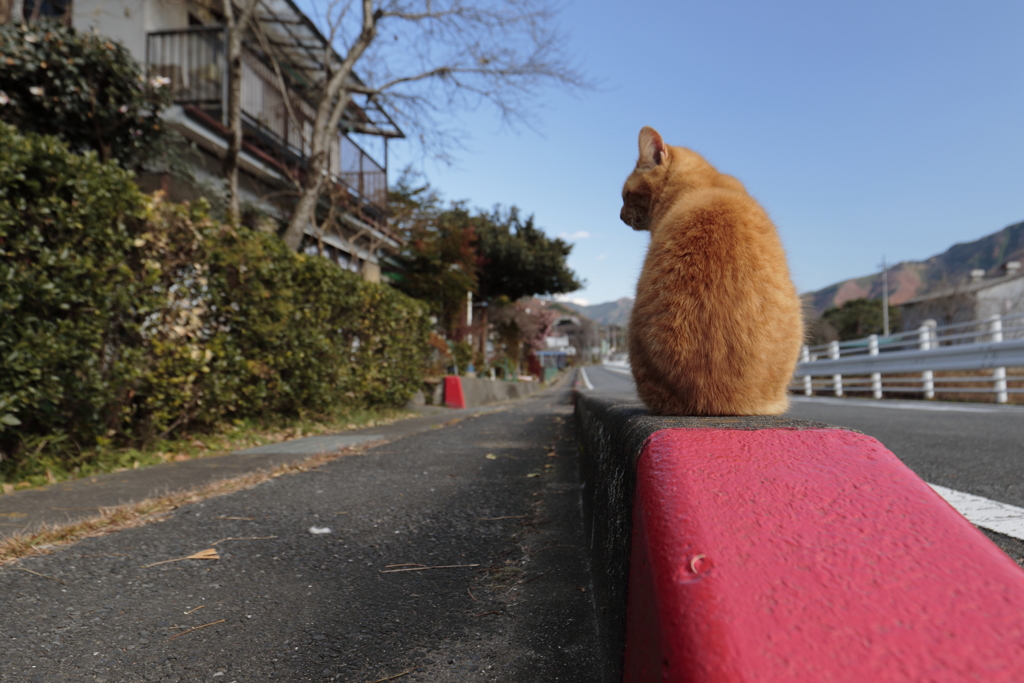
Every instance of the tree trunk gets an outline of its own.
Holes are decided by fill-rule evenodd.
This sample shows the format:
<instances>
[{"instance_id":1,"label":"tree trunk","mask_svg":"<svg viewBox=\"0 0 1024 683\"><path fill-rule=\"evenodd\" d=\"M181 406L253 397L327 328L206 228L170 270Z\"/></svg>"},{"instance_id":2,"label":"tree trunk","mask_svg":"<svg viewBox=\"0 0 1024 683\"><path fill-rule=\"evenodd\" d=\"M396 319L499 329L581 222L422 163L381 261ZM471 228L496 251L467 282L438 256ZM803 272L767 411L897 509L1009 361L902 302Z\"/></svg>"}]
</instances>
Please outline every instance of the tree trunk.
<instances>
[{"instance_id":1,"label":"tree trunk","mask_svg":"<svg viewBox=\"0 0 1024 683\"><path fill-rule=\"evenodd\" d=\"M282 237L286 244L295 251L300 247L306 227L313 222L318 201L326 183L331 181L326 177L331 144L337 144L338 128L341 116L351 100L351 93L344 88L355 64L376 37L376 22L380 19L381 10L373 11L373 0L362 0L362 31L326 85L318 106L312 134L308 173L302 182L302 194L294 209L288 225Z\"/></svg>"},{"instance_id":2,"label":"tree trunk","mask_svg":"<svg viewBox=\"0 0 1024 683\"><path fill-rule=\"evenodd\" d=\"M299 200L295 206L283 237L285 244L294 251L299 250L304 235L306 226L312 224L323 183L321 174L317 168L311 184L310 179L314 174L313 164L311 164L309 176L303 181L302 193Z\"/></svg>"},{"instance_id":3,"label":"tree trunk","mask_svg":"<svg viewBox=\"0 0 1024 683\"><path fill-rule=\"evenodd\" d=\"M241 122L240 94L241 86L241 59L239 54L235 54L233 58L229 59L229 78L227 113L228 126L230 133L228 148L223 161L223 169L227 182L227 188L229 201L228 208L228 221L234 224L238 224L240 209L238 182L238 162L243 142L243 132Z\"/></svg>"},{"instance_id":4,"label":"tree trunk","mask_svg":"<svg viewBox=\"0 0 1024 683\"><path fill-rule=\"evenodd\" d=\"M482 306L479 310L479 348L480 355L486 363L486 345L489 334L488 318L489 302L483 302L488 304L487 306Z\"/></svg>"},{"instance_id":5,"label":"tree trunk","mask_svg":"<svg viewBox=\"0 0 1024 683\"><path fill-rule=\"evenodd\" d=\"M314 223L316 207L326 184L331 181L328 177L328 162L331 144L337 144L338 127L341 115L352 97L344 91L333 105L333 109L328 95L321 103L312 136L308 173L302 181L302 194L292 213L289 223L283 236L285 242L292 250L298 250L307 226Z\"/></svg>"},{"instance_id":6,"label":"tree trunk","mask_svg":"<svg viewBox=\"0 0 1024 683\"><path fill-rule=\"evenodd\" d=\"M233 0L224 0L223 5L225 18L227 50L227 67L228 89L226 107L226 125L230 132L228 148L222 163L223 170L228 186L228 221L233 224L238 224L240 217L238 162L243 143L243 130L241 118L242 42L243 35L257 4L257 0L247 0L240 14L236 16Z\"/></svg>"},{"instance_id":7,"label":"tree trunk","mask_svg":"<svg viewBox=\"0 0 1024 683\"><path fill-rule=\"evenodd\" d=\"M224 0L227 40L227 69L228 87L226 107L226 123L230 133L228 148L223 159L223 172L227 182L228 200L228 221L233 224L238 224L240 211L238 192L238 161L243 141L243 132L241 122L241 29L235 19L231 0Z\"/></svg>"}]
</instances>

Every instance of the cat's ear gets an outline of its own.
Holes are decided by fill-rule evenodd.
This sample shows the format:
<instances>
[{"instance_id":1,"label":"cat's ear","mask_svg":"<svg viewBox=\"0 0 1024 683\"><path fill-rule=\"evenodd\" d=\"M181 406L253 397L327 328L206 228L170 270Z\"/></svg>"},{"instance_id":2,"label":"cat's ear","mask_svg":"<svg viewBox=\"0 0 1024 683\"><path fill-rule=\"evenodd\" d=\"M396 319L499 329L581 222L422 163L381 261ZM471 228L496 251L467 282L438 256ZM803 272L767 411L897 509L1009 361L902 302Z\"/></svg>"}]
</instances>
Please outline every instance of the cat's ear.
<instances>
[{"instance_id":1,"label":"cat's ear","mask_svg":"<svg viewBox=\"0 0 1024 683\"><path fill-rule=\"evenodd\" d=\"M667 155L667 148L658 132L649 126L646 126L641 129L639 136L639 155L638 167L647 168L652 168L661 164L665 159Z\"/></svg>"}]
</instances>

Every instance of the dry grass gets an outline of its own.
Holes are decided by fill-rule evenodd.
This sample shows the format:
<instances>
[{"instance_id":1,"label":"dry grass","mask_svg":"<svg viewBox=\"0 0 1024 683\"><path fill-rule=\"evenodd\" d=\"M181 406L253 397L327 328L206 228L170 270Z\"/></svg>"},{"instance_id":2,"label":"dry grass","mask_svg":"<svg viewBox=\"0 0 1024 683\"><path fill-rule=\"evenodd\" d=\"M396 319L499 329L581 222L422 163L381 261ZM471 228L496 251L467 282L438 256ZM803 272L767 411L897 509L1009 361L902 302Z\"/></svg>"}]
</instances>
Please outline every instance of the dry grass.
<instances>
[{"instance_id":1,"label":"dry grass","mask_svg":"<svg viewBox=\"0 0 1024 683\"><path fill-rule=\"evenodd\" d=\"M171 512L187 504L252 488L273 478L312 470L338 458L356 453L385 442L381 440L342 449L334 452L317 454L299 462L283 464L269 470L259 470L239 476L216 481L200 486L141 501L103 509L97 516L61 525L47 525L34 532L16 535L0 539L0 568L24 557L46 554L83 539L100 536L166 519Z\"/></svg>"},{"instance_id":2,"label":"dry grass","mask_svg":"<svg viewBox=\"0 0 1024 683\"><path fill-rule=\"evenodd\" d=\"M225 424L209 433L192 433L179 438L156 442L142 449L102 445L87 451L74 459L79 464L73 467L65 466L60 458L40 458L37 463L30 462L20 469L0 474L0 494L8 494L23 489L44 486L66 480L91 477L98 474L113 473L165 463L220 456L240 450L304 437L343 432L361 428L381 426L403 419L414 417L416 413L400 408L371 408L342 411L335 415L297 420L287 425L268 425L255 421L240 421L236 424Z\"/></svg>"}]
</instances>

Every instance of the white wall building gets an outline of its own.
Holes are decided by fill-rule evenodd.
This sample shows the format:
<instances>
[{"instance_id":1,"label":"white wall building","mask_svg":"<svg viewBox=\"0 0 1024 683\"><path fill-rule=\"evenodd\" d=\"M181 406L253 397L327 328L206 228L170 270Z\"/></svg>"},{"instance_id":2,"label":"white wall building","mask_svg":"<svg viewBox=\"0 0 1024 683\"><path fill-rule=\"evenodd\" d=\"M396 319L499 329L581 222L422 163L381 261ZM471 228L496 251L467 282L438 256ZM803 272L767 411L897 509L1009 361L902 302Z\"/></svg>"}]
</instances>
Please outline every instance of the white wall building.
<instances>
[{"instance_id":1,"label":"white wall building","mask_svg":"<svg viewBox=\"0 0 1024 683\"><path fill-rule=\"evenodd\" d=\"M902 327L904 331L918 329L927 319L935 320L939 326L984 319L994 315L1006 315L1024 312L1024 275L1019 261L1010 261L1002 265L1002 274L992 278L984 278L985 271L979 269L972 272L970 281L910 300L900 305L902 312Z\"/></svg>"},{"instance_id":2,"label":"white wall building","mask_svg":"<svg viewBox=\"0 0 1024 683\"><path fill-rule=\"evenodd\" d=\"M201 157L190 161L198 186L181 183L168 173L144 174L139 183L148 191L162 189L174 200L193 199L204 191L202 186L221 183L221 159L227 148L225 38L222 18L206 4L188 0L25 0L24 15L28 18L36 5L65 12L63 19L79 31L93 31L122 43L152 76L168 79L174 103L163 115L168 124L201 149ZM245 140L240 159L240 192L243 202L271 219L261 227L276 230L289 214L289 194L294 192L293 176L302 173L310 148L315 95L323 73L322 56L329 43L292 0L261 0L257 15L258 31L250 31L243 44L242 109ZM371 103L361 107L353 103L343 116L329 163L336 197L342 208L334 222L320 235L309 225L305 250L321 254L371 280L380 279L380 261L401 246L397 236L389 229L386 211L387 189L387 140L405 136L382 107ZM356 140L369 135L383 142L377 155L368 154ZM275 58L281 67L285 88L274 67Z\"/></svg>"}]
</instances>

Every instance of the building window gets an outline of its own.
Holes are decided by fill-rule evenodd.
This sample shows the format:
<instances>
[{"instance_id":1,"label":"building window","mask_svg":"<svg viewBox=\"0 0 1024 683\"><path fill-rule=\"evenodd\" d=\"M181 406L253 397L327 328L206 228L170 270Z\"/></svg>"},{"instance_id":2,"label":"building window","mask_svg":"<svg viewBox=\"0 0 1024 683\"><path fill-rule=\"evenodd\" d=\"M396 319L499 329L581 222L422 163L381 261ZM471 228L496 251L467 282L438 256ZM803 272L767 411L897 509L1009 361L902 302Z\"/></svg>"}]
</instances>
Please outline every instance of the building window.
<instances>
[{"instance_id":1,"label":"building window","mask_svg":"<svg viewBox=\"0 0 1024 683\"><path fill-rule=\"evenodd\" d=\"M69 20L70 0L25 0L23 7L23 16L25 20L34 21L42 18L64 20Z\"/></svg>"}]
</instances>

